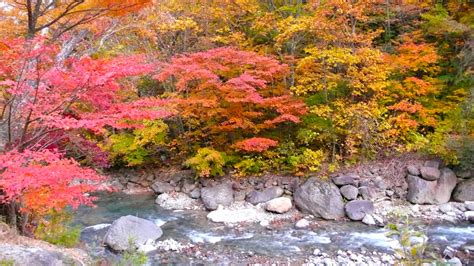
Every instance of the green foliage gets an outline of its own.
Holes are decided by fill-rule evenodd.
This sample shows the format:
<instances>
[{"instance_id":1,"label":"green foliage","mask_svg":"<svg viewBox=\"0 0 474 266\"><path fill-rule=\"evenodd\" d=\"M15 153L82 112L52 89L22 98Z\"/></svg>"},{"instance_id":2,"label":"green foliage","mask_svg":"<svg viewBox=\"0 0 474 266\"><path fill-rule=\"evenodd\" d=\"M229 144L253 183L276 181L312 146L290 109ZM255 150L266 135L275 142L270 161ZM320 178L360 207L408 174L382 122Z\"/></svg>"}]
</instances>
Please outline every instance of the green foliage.
<instances>
[{"instance_id":1,"label":"green foliage","mask_svg":"<svg viewBox=\"0 0 474 266\"><path fill-rule=\"evenodd\" d=\"M388 224L387 227L390 230L387 236L391 237L397 240L400 244L400 248L395 251L402 257L401 265L421 265L424 263L429 263L433 260L425 258L429 255L426 253L427 246L427 242L428 238L424 233L415 229L415 228L409 219L408 216L399 214L397 223L393 224Z\"/></svg>"},{"instance_id":2,"label":"green foliage","mask_svg":"<svg viewBox=\"0 0 474 266\"><path fill-rule=\"evenodd\" d=\"M2 260L4 259L0 260L0 266L13 266L15 265L15 261L13 260Z\"/></svg>"},{"instance_id":3,"label":"green foliage","mask_svg":"<svg viewBox=\"0 0 474 266\"><path fill-rule=\"evenodd\" d=\"M242 160L236 163L234 166L240 176L253 175L260 175L267 171L272 170L282 172L286 172L295 173L303 171L319 171L325 156L323 150L312 150L308 148L296 148L294 143L290 142L286 143L282 143L278 148L273 151L267 151L260 155L248 156L244 156Z\"/></svg>"},{"instance_id":4,"label":"green foliage","mask_svg":"<svg viewBox=\"0 0 474 266\"><path fill-rule=\"evenodd\" d=\"M269 169L268 163L267 163L263 160L261 156L257 156L253 157L249 156L245 156L244 159L234 165L235 168L240 176L256 175L260 175L261 174L265 171Z\"/></svg>"},{"instance_id":5,"label":"green foliage","mask_svg":"<svg viewBox=\"0 0 474 266\"><path fill-rule=\"evenodd\" d=\"M215 150L211 148L201 148L197 151L196 155L190 158L184 162L184 165L193 169L196 174L196 178L203 177L211 177L222 176L224 173L223 168L226 162L225 159L225 154Z\"/></svg>"},{"instance_id":6,"label":"green foliage","mask_svg":"<svg viewBox=\"0 0 474 266\"><path fill-rule=\"evenodd\" d=\"M35 236L40 239L55 245L66 247L73 247L77 245L79 241L81 229L77 227L70 226L72 219L72 214L65 211L59 212L53 211L49 216L42 220L38 226L35 231Z\"/></svg>"},{"instance_id":7,"label":"green foliage","mask_svg":"<svg viewBox=\"0 0 474 266\"><path fill-rule=\"evenodd\" d=\"M118 263L118 266L139 266L147 264L148 260L148 256L143 252L137 250L133 242L134 242L132 237L130 240L129 238L129 248L122 254L121 259Z\"/></svg>"},{"instance_id":8,"label":"green foliage","mask_svg":"<svg viewBox=\"0 0 474 266\"><path fill-rule=\"evenodd\" d=\"M168 130L167 124L160 120L153 121L143 121L143 128L139 128L130 133L128 132L124 132L116 134L112 134L108 139L106 144L105 149L109 151L111 158L116 161L122 161L129 166L134 166L141 165L151 160L152 148L165 143Z\"/></svg>"}]
</instances>

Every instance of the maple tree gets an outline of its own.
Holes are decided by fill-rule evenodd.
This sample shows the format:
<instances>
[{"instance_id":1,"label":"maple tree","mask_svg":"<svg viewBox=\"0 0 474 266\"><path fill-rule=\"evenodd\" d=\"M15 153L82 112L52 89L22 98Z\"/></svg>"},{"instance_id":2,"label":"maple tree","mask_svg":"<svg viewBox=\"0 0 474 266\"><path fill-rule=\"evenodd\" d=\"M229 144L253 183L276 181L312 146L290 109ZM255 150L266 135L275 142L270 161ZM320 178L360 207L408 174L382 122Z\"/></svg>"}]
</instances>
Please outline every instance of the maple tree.
<instances>
[{"instance_id":1,"label":"maple tree","mask_svg":"<svg viewBox=\"0 0 474 266\"><path fill-rule=\"evenodd\" d=\"M21 211L40 217L48 210L63 208L69 204L77 207L77 203L91 203L83 197L77 196L83 192L96 190L98 186L86 185L71 186L72 183L82 179L86 181L104 181L93 170L83 169L72 159L67 159L52 150L65 148L65 143L86 131L97 134L105 132L104 127L125 128L141 128L144 120L156 119L169 116L173 113L163 108L163 100L151 98L145 99L122 99L121 94L128 95L134 87L117 82L123 78L147 73L153 68L151 64L142 63L142 57L122 57L110 59L68 58L59 66L55 60L58 49L55 45L46 44L41 39L35 40L34 45L23 39L3 40L2 53L0 57L0 91L2 95L2 119L7 129L5 152L2 156L0 187L5 196L5 201L14 205L13 217L17 206L21 205ZM27 67L34 59L34 67Z\"/></svg>"},{"instance_id":2,"label":"maple tree","mask_svg":"<svg viewBox=\"0 0 474 266\"><path fill-rule=\"evenodd\" d=\"M201 141L204 138L213 138L216 145L224 145L230 141L224 136L233 136L228 138L240 138L246 135L252 135L278 126L285 123L300 123L300 118L306 111L304 103L291 95L288 89L284 85L283 81L288 72L287 66L280 64L277 60L250 52L242 51L231 48L219 48L203 52L185 55L173 59L170 64L163 66L163 71L154 77L162 82L172 81L173 86L167 97L175 103L180 114L187 121L190 128L199 128L199 132L182 132ZM219 139L226 142L219 144Z\"/></svg>"}]
</instances>

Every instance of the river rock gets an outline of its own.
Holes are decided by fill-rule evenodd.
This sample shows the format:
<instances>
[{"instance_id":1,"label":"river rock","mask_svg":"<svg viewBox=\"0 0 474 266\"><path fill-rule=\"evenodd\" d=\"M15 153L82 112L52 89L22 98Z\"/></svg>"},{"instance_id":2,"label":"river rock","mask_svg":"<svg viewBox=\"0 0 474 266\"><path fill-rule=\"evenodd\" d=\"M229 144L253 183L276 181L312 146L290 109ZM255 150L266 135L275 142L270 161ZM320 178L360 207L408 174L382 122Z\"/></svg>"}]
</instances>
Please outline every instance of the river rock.
<instances>
[{"instance_id":1,"label":"river rock","mask_svg":"<svg viewBox=\"0 0 474 266\"><path fill-rule=\"evenodd\" d=\"M466 211L464 214L466 218L466 221L467 219L470 223L474 223L474 211Z\"/></svg>"},{"instance_id":2,"label":"river rock","mask_svg":"<svg viewBox=\"0 0 474 266\"><path fill-rule=\"evenodd\" d=\"M357 187L350 185L346 185L340 188L341 195L342 194L347 200L353 200L357 198L359 191Z\"/></svg>"},{"instance_id":3,"label":"river rock","mask_svg":"<svg viewBox=\"0 0 474 266\"><path fill-rule=\"evenodd\" d=\"M181 191L188 194L196 188L196 185L194 179L184 179L181 187Z\"/></svg>"},{"instance_id":4,"label":"river rock","mask_svg":"<svg viewBox=\"0 0 474 266\"><path fill-rule=\"evenodd\" d=\"M453 199L457 201L463 202L464 201L474 201L474 179L469 179L461 182L457 185L454 191L453 195Z\"/></svg>"},{"instance_id":5,"label":"river rock","mask_svg":"<svg viewBox=\"0 0 474 266\"><path fill-rule=\"evenodd\" d=\"M363 219L366 214L370 214L374 211L374 206L372 202L367 200L355 200L348 202L345 206L345 211L348 217L352 220L359 221Z\"/></svg>"},{"instance_id":6,"label":"river rock","mask_svg":"<svg viewBox=\"0 0 474 266\"><path fill-rule=\"evenodd\" d=\"M271 200L265 203L265 209L270 212L280 213L280 214L288 212L292 207L292 202L290 198L286 197L280 197Z\"/></svg>"},{"instance_id":7,"label":"river rock","mask_svg":"<svg viewBox=\"0 0 474 266\"><path fill-rule=\"evenodd\" d=\"M435 181L429 181L419 177L410 175L407 176L408 189L407 198L409 201L415 204L440 204L448 202L450 199L455 186L456 186L457 179L453 171L447 168L441 170L441 175L439 179Z\"/></svg>"},{"instance_id":8,"label":"river rock","mask_svg":"<svg viewBox=\"0 0 474 266\"><path fill-rule=\"evenodd\" d=\"M199 199L201 196L201 190L198 188L193 189L190 193L190 197L194 199Z\"/></svg>"},{"instance_id":9,"label":"river rock","mask_svg":"<svg viewBox=\"0 0 474 266\"><path fill-rule=\"evenodd\" d=\"M309 227L310 223L309 221L303 218L303 219L298 220L295 224L295 228L298 229L303 229Z\"/></svg>"},{"instance_id":10,"label":"river rock","mask_svg":"<svg viewBox=\"0 0 474 266\"><path fill-rule=\"evenodd\" d=\"M345 175L339 175L332 178L333 183L339 186L350 185L358 186L359 181L360 177L358 175L352 174L349 174Z\"/></svg>"},{"instance_id":11,"label":"river rock","mask_svg":"<svg viewBox=\"0 0 474 266\"><path fill-rule=\"evenodd\" d=\"M359 187L359 193L365 201L366 200L373 200L377 198L378 198L379 194L377 188L372 185L369 184L369 186L363 186Z\"/></svg>"},{"instance_id":12,"label":"river rock","mask_svg":"<svg viewBox=\"0 0 474 266\"><path fill-rule=\"evenodd\" d=\"M259 203L264 203L276 198L277 198L283 195L284 191L282 188L278 187L269 187L271 188L267 188L262 191L253 191L248 194L246 200L251 203L255 205Z\"/></svg>"},{"instance_id":13,"label":"river rock","mask_svg":"<svg viewBox=\"0 0 474 266\"><path fill-rule=\"evenodd\" d=\"M373 216L369 214L366 214L362 220L362 223L369 225L376 225L376 222Z\"/></svg>"},{"instance_id":14,"label":"river rock","mask_svg":"<svg viewBox=\"0 0 474 266\"><path fill-rule=\"evenodd\" d=\"M429 161L425 161L424 166L427 167L431 167L439 169L441 164L442 163L438 160L427 160Z\"/></svg>"},{"instance_id":15,"label":"river rock","mask_svg":"<svg viewBox=\"0 0 474 266\"><path fill-rule=\"evenodd\" d=\"M334 183L315 178L314 177L309 179L294 192L294 199L295 203L298 208L303 211L328 220L343 218L344 216L344 202L342 197L338 188Z\"/></svg>"},{"instance_id":16,"label":"river rock","mask_svg":"<svg viewBox=\"0 0 474 266\"><path fill-rule=\"evenodd\" d=\"M155 181L151 186L151 188L155 193L160 194L165 193L169 193L174 191L174 187L167 183L159 181Z\"/></svg>"},{"instance_id":17,"label":"river rock","mask_svg":"<svg viewBox=\"0 0 474 266\"><path fill-rule=\"evenodd\" d=\"M156 224L151 221L134 216L130 215L121 217L113 222L106 234L104 238L104 243L115 251L122 251L139 248L140 246L145 244L149 239L153 241L161 237L163 233L161 229Z\"/></svg>"},{"instance_id":18,"label":"river rock","mask_svg":"<svg viewBox=\"0 0 474 266\"><path fill-rule=\"evenodd\" d=\"M228 183L224 183L211 187L205 187L201 189L201 198L205 206L209 210L216 210L219 205L226 206L231 205L234 200L232 184Z\"/></svg>"},{"instance_id":19,"label":"river rock","mask_svg":"<svg viewBox=\"0 0 474 266\"><path fill-rule=\"evenodd\" d=\"M221 207L216 210L210 212L206 217L213 222L231 224L245 222L251 222L259 220L259 211L254 208L246 208L235 210L230 210L224 209Z\"/></svg>"},{"instance_id":20,"label":"river rock","mask_svg":"<svg viewBox=\"0 0 474 266\"><path fill-rule=\"evenodd\" d=\"M419 176L420 175L420 171L418 166L414 165L408 165L407 170L408 174L416 176Z\"/></svg>"},{"instance_id":21,"label":"river rock","mask_svg":"<svg viewBox=\"0 0 474 266\"><path fill-rule=\"evenodd\" d=\"M200 204L198 200L192 198L186 194L182 192L174 192L172 193L165 193L158 195L155 201L155 203L159 205L165 209L172 210L190 210L199 209Z\"/></svg>"},{"instance_id":22,"label":"river rock","mask_svg":"<svg viewBox=\"0 0 474 266\"><path fill-rule=\"evenodd\" d=\"M465 203L464 201L465 207L465 209L470 211L474 211L474 201L466 201Z\"/></svg>"},{"instance_id":23,"label":"river rock","mask_svg":"<svg viewBox=\"0 0 474 266\"><path fill-rule=\"evenodd\" d=\"M77 263L78 266L82 264L78 262L71 261L72 259L58 252L46 250L42 248L36 247L29 247L17 245L5 244L0 244L0 265L10 265L9 262L12 262L11 266L16 265L51 266L74 265Z\"/></svg>"},{"instance_id":24,"label":"river rock","mask_svg":"<svg viewBox=\"0 0 474 266\"><path fill-rule=\"evenodd\" d=\"M440 170L437 168L424 166L420 168L421 177L426 180L431 181L433 181L439 179L441 174Z\"/></svg>"}]
</instances>

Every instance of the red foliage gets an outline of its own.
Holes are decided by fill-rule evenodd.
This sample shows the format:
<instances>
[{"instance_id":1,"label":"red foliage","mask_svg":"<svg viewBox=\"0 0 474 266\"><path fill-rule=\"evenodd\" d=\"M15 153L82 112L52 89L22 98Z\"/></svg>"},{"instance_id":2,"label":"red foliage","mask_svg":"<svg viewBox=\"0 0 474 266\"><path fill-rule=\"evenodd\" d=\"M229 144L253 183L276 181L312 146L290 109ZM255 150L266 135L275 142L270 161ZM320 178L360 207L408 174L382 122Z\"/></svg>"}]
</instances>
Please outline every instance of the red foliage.
<instances>
[{"instance_id":1,"label":"red foliage","mask_svg":"<svg viewBox=\"0 0 474 266\"><path fill-rule=\"evenodd\" d=\"M220 48L203 52L190 54L174 58L170 64L165 66L160 74L154 77L160 81L173 81L179 94L171 98L177 103L182 115L187 118L198 119L205 127L203 132L217 133L228 131L245 130L255 132L265 129L272 128L283 122L299 123L299 117L306 112L306 107L303 102L291 96L284 83L285 78L289 72L288 66L280 63L273 58L262 56L252 52L241 51L230 48Z\"/></svg>"},{"instance_id":2,"label":"red foliage","mask_svg":"<svg viewBox=\"0 0 474 266\"><path fill-rule=\"evenodd\" d=\"M108 59L70 58L62 62L56 62L58 46L46 44L41 39L31 40L18 39L1 42L0 65L0 85L1 99L0 103L12 121L9 131L11 135L7 148L11 151L0 154L0 190L3 203L16 202L21 204L22 211L41 216L53 209L60 210L68 206L75 208L82 204L91 205L94 198L85 196L85 193L97 190L104 179L92 169L82 168L75 160L66 158L61 154L50 148L59 148L61 141L70 141L74 138L80 138L80 131L69 132L73 129L89 130L98 133L106 126L118 128L140 128L142 120L167 117L173 113L164 107L165 100L152 98L135 100L122 97L134 94L133 86L128 86L125 78L149 73L154 67L144 62L144 58L139 56L121 57ZM90 143L89 147L80 147L97 151L98 147ZM107 162L103 157L99 163L106 166ZM104 155L96 151L100 157Z\"/></svg>"},{"instance_id":3,"label":"red foliage","mask_svg":"<svg viewBox=\"0 0 474 266\"><path fill-rule=\"evenodd\" d=\"M258 137L254 137L252 138L247 139L237 142L234 146L239 150L249 152L262 152L267 150L272 147L276 147L278 145L278 141L276 141L271 139Z\"/></svg>"},{"instance_id":4,"label":"red foliage","mask_svg":"<svg viewBox=\"0 0 474 266\"><path fill-rule=\"evenodd\" d=\"M121 82L124 78L149 73L154 67L150 64L144 63L144 58L140 56L119 57L110 59L70 58L63 62L59 63L55 61L57 50L57 46L44 44L40 39L27 42L20 40L3 41L6 47L2 52L0 59L0 87L4 89L6 98L13 99L21 99L22 104L13 106L17 109L6 109L14 112L15 120L28 125L29 128L35 127L54 128L66 130L73 129L87 129L97 132L102 130L106 125L118 128L132 128L140 125L139 121L146 119L155 119L169 116L173 113L163 107L164 101L160 99L149 98L136 101L123 101L119 95L125 95L133 91L131 86L122 86L127 82Z\"/></svg>"},{"instance_id":5,"label":"red foliage","mask_svg":"<svg viewBox=\"0 0 474 266\"><path fill-rule=\"evenodd\" d=\"M76 208L80 205L91 205L94 198L86 196L86 193L99 190L99 183L104 181L104 177L100 176L93 170L80 167L78 163L72 159L64 158L56 152L45 150L39 152L27 150L22 152L12 151L0 155L0 169L2 169L0 176L0 188L4 195L0 198L0 202L5 203L14 201L22 203L22 211L38 215L43 215L54 209L59 211L68 206Z\"/></svg>"}]
</instances>

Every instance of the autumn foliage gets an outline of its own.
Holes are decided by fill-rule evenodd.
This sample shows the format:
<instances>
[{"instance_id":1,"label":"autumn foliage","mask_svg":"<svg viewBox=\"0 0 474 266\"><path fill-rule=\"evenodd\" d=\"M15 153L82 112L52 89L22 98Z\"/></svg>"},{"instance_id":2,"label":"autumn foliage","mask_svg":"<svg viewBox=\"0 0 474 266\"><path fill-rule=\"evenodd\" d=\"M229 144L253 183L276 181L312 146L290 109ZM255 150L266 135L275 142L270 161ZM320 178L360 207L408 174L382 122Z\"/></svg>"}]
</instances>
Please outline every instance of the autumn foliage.
<instances>
[{"instance_id":1,"label":"autumn foliage","mask_svg":"<svg viewBox=\"0 0 474 266\"><path fill-rule=\"evenodd\" d=\"M274 1L240 0L236 1L166 0L88 1L67 0L48 5L49 1L6 1L8 8L0 7L0 191L3 203L38 216L48 213L47 209L59 209L93 202L83 193L97 190L103 179L90 168L184 166L193 169L198 177L211 177L230 173L241 176L258 175L270 170L301 175L316 171L331 172L342 166L399 152L418 151L442 157L446 162L473 171L472 159L474 138L472 58L472 8L462 1L336 1Z\"/></svg>"}]
</instances>

